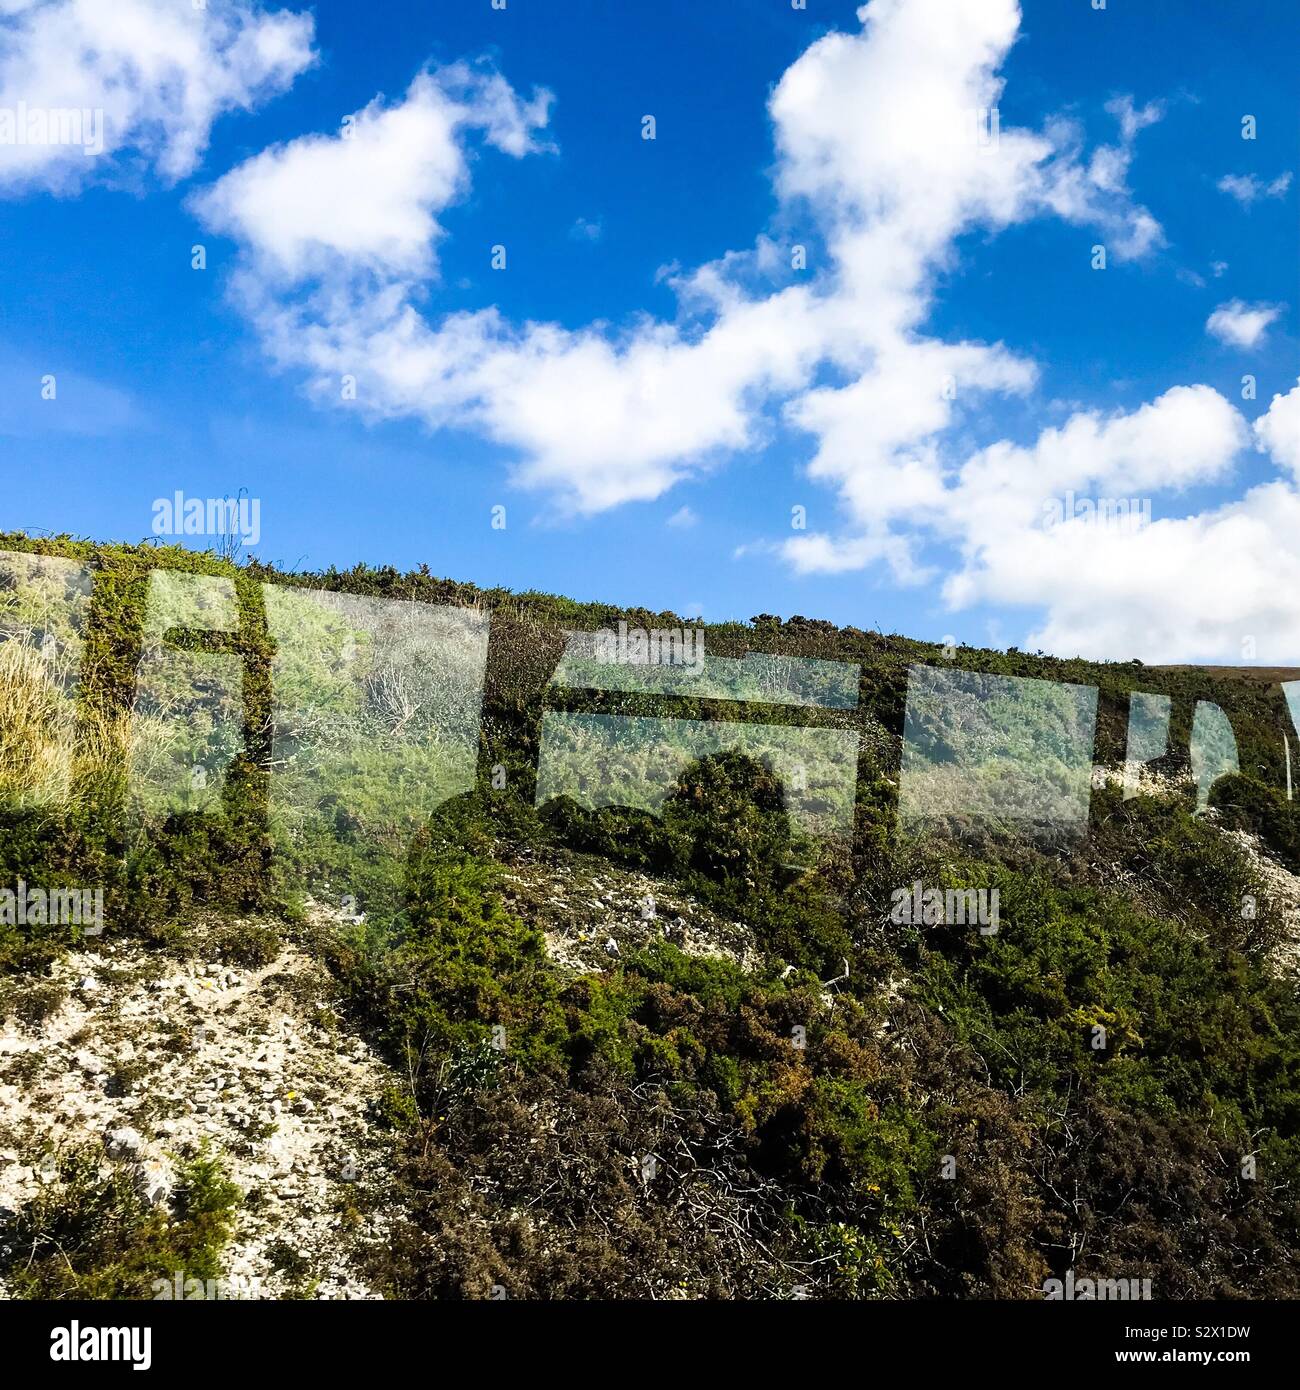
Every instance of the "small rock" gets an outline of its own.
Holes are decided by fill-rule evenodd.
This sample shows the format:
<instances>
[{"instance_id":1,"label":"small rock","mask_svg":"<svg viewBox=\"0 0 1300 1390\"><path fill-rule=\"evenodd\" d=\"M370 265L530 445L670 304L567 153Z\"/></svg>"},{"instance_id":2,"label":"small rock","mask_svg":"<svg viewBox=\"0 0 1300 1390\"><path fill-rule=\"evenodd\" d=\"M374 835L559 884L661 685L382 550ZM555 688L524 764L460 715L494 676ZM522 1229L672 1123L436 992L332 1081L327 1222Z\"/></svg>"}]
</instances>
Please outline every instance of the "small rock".
<instances>
[{"instance_id":1,"label":"small rock","mask_svg":"<svg viewBox=\"0 0 1300 1390\"><path fill-rule=\"evenodd\" d=\"M144 1150L144 1141L138 1131L130 1127L122 1127L109 1131L106 1136L105 1143L110 1157L121 1159L137 1159Z\"/></svg>"},{"instance_id":2,"label":"small rock","mask_svg":"<svg viewBox=\"0 0 1300 1390\"><path fill-rule=\"evenodd\" d=\"M149 1205L158 1205L169 1197L172 1186L172 1176L168 1165L158 1159L149 1159L137 1165L134 1175L135 1185L140 1194Z\"/></svg>"}]
</instances>

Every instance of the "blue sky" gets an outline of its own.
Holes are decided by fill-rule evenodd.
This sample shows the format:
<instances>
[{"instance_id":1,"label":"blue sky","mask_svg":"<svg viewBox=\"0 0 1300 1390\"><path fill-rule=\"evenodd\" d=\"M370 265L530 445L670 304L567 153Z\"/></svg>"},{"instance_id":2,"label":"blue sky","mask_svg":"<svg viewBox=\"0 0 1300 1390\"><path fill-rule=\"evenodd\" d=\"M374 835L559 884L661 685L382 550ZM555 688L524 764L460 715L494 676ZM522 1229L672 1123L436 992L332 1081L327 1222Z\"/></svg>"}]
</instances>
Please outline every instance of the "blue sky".
<instances>
[{"instance_id":1,"label":"blue sky","mask_svg":"<svg viewBox=\"0 0 1300 1390\"><path fill-rule=\"evenodd\" d=\"M1290 661L1300 626L1275 604L1285 574L1246 583L1219 612L1214 588L1164 620L1133 536L1120 566L1083 543L1072 574L1030 570L1017 582L1002 551L1019 546L1017 521L1001 540L962 529L988 498L942 503L943 522L871 510L879 477L806 476L818 440L789 417L790 402L807 390L843 388L861 368L842 357L814 364L798 386L753 389L745 440L668 462L669 481L630 480L631 497L594 501L591 482L518 482L522 451L498 404L485 425L470 408L438 412L388 384L358 411L322 398L315 364L273 352L238 277L298 329L320 302L269 275L246 189L219 181L268 149L317 134L336 138L344 114L400 106L417 74L468 59L504 78L521 102L543 87L554 99L520 156L465 126L466 186L424 209L437 221L436 270L392 275L427 323L496 306L511 326L539 322L625 344L649 318L695 341L673 281L768 236L784 262L767 286L751 265L735 279L756 301L790 283L787 246L807 244L817 284L834 285L829 243L846 224L824 213L840 192L783 198L770 97L785 73L828 33L867 43L855 4L810 0L805 11L778 0L643 5L509 0L509 5L319 1L304 71L266 75L251 109L215 112L203 154L178 178L150 125L74 173L0 169L0 232L11 270L0 282L0 526L135 541L149 536L154 498L249 492L261 500L261 556L288 567L426 562L437 574L721 618L775 611L996 646L1040 640L1067 653L1232 660L1246 637L1260 660ZM1105 424L1181 386L1217 392L1248 432L1164 489L1147 462L1110 470L1170 522L1168 564L1249 562L1294 494L1289 437L1300 410L1278 411L1265 437L1248 431L1300 376L1298 214L1300 29L1290 0L1232 5L1024 0L1017 35L993 73L1001 128L1042 133L1053 119L1073 123L1056 141L1086 171L1097 148L1125 148L1119 187L1091 190L1067 216L1024 212L1003 227L978 214L957 222L927 274L913 340L998 344L1035 368L1033 384L983 392L942 427L899 441L877 467L899 469L919 449L952 490L963 462L997 444L1032 451L1044 432L1081 415ZM0 20L0 108L49 73L29 46L42 8L76 24L76 0L18 0L16 16ZM816 562L789 545L792 505L806 507L808 532L872 552L867 562ZM1265 308L1272 320L1248 342L1206 330L1222 305ZM888 119L860 129L845 105L845 139L869 161L891 137ZM786 115L795 141L837 95L829 86ZM578 388L554 407L581 437L593 404ZM1122 616L1093 620L1070 605L1074 580ZM1121 252L1144 208L1161 228L1155 245ZM1123 147L1115 101L1150 117ZM1272 485L1246 524L1218 511ZM607 427L614 448L641 430L634 414ZM246 1L229 7L251 24L275 9ZM879 0L879 29L914 0ZM1168 449L1203 429L1170 419ZM315 288L342 283L334 248ZM1088 261L1095 242L1112 251L1104 273ZM40 399L44 374L57 375L57 401ZM965 601L944 585L960 572L968 576ZM207 270L191 269L193 244L207 246ZM494 244L507 247L507 270L490 269ZM1257 118L1257 139L1241 139L1242 114ZM1245 373L1257 377L1257 399L1240 398ZM341 206L369 195L339 183ZM489 525L495 504L507 506L505 530ZM656 117L656 139L641 139L645 113ZM943 0L914 1L942 21ZM348 313L364 303L349 275ZM171 0L129 0L149 11Z\"/></svg>"}]
</instances>

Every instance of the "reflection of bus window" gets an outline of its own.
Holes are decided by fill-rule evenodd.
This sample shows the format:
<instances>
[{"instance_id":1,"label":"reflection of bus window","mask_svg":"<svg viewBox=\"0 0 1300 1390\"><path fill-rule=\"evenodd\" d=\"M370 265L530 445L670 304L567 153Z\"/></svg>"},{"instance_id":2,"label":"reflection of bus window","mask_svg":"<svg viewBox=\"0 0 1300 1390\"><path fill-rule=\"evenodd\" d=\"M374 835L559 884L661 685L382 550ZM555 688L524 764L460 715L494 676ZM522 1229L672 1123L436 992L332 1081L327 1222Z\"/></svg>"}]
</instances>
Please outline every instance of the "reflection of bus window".
<instances>
[{"instance_id":1,"label":"reflection of bus window","mask_svg":"<svg viewBox=\"0 0 1300 1390\"><path fill-rule=\"evenodd\" d=\"M730 751L738 751L765 765L783 784L785 806L792 822L810 834L848 836L852 834L859 736L852 730L647 717L582 714L547 711L543 717L536 795L536 805L567 795L587 810L619 805L658 814L686 767L704 757Z\"/></svg>"},{"instance_id":2,"label":"reflection of bus window","mask_svg":"<svg viewBox=\"0 0 1300 1390\"><path fill-rule=\"evenodd\" d=\"M12 805L60 804L69 793L75 745L76 712L85 620L91 586L90 569L68 558L0 551L0 682L17 697L22 692L21 706L27 713L22 726L0 727L0 760L6 774L0 785L0 799Z\"/></svg>"},{"instance_id":3,"label":"reflection of bus window","mask_svg":"<svg viewBox=\"0 0 1300 1390\"><path fill-rule=\"evenodd\" d=\"M399 853L437 805L474 787L489 633L489 617L478 610L267 585L263 589L270 632L277 648L272 665L274 743L272 753L271 806L277 818L296 826L323 809L342 810L368 839L386 841Z\"/></svg>"},{"instance_id":4,"label":"reflection of bus window","mask_svg":"<svg viewBox=\"0 0 1300 1390\"><path fill-rule=\"evenodd\" d=\"M550 684L555 686L847 710L857 706L860 666L853 663L750 652L739 658L717 657L703 650L704 629L630 629L621 621L617 630L567 632L566 647Z\"/></svg>"},{"instance_id":5,"label":"reflection of bus window","mask_svg":"<svg viewBox=\"0 0 1300 1390\"><path fill-rule=\"evenodd\" d=\"M1282 689L1294 728L1300 735L1300 681L1282 682ZM1286 765L1286 781L1287 799L1292 800L1293 774L1289 739L1284 735L1284 745Z\"/></svg>"},{"instance_id":6,"label":"reflection of bus window","mask_svg":"<svg viewBox=\"0 0 1300 1390\"><path fill-rule=\"evenodd\" d=\"M1123 783L1124 800L1128 800L1138 795L1142 765L1164 755L1167 750L1172 698L1166 695L1144 692L1133 692L1130 699L1126 754Z\"/></svg>"},{"instance_id":7,"label":"reflection of bus window","mask_svg":"<svg viewBox=\"0 0 1300 1390\"><path fill-rule=\"evenodd\" d=\"M785 807L792 822L812 836L852 836L859 736L849 729L715 720L546 712L543 719L535 804L566 795L588 810L617 805L658 814L686 767L702 758L735 751L760 762L781 781ZM850 709L858 705L859 665L757 652L737 658L711 656L703 651L703 629L630 629L622 621L616 630L568 633L566 648L551 683L556 686L812 708Z\"/></svg>"},{"instance_id":8,"label":"reflection of bus window","mask_svg":"<svg viewBox=\"0 0 1300 1390\"><path fill-rule=\"evenodd\" d=\"M136 807L148 813L205 812L218 807L230 762L243 750L243 661L234 654L183 649L167 639L173 631L234 634L238 624L234 584L228 579L156 569L150 577L132 717L129 786Z\"/></svg>"},{"instance_id":9,"label":"reflection of bus window","mask_svg":"<svg viewBox=\"0 0 1300 1390\"><path fill-rule=\"evenodd\" d=\"M1212 787L1221 776L1238 773L1239 769L1237 744L1228 718L1218 705L1205 701L1198 701L1194 713L1190 747L1192 769L1197 788L1197 812L1206 808Z\"/></svg>"},{"instance_id":10,"label":"reflection of bus window","mask_svg":"<svg viewBox=\"0 0 1300 1390\"><path fill-rule=\"evenodd\" d=\"M1070 839L1086 832L1098 694L1095 687L918 666L909 671L899 798L900 823L908 829L927 824L955 833L974 827L1002 828L1033 838Z\"/></svg>"}]
</instances>

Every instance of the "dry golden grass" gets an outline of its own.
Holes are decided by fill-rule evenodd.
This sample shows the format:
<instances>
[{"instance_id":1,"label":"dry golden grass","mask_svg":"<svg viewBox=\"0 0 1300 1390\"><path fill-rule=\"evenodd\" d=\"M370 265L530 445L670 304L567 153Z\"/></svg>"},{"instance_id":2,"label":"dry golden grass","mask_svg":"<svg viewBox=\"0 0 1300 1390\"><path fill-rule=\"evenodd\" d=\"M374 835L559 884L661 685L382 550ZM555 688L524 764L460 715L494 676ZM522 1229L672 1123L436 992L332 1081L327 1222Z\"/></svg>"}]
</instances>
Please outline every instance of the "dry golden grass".
<instances>
[{"instance_id":1,"label":"dry golden grass","mask_svg":"<svg viewBox=\"0 0 1300 1390\"><path fill-rule=\"evenodd\" d=\"M21 804L66 804L70 789L74 723L74 709L40 654L18 642L10 641L0 644L0 799Z\"/></svg>"},{"instance_id":2,"label":"dry golden grass","mask_svg":"<svg viewBox=\"0 0 1300 1390\"><path fill-rule=\"evenodd\" d=\"M17 641L0 642L0 802L22 806L38 806L62 810L69 806L75 786L87 780L119 775L124 764L125 720L105 718L78 723L77 706L51 665L39 652Z\"/></svg>"}]
</instances>

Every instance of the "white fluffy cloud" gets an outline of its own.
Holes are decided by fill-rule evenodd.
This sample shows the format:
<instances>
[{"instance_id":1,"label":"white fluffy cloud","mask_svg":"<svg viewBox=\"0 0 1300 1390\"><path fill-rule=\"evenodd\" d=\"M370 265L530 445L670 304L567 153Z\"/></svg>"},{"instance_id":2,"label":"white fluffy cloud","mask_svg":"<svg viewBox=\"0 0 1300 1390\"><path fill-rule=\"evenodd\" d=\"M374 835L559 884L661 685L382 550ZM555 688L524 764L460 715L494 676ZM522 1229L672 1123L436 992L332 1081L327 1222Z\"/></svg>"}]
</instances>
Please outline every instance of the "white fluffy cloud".
<instances>
[{"instance_id":1,"label":"white fluffy cloud","mask_svg":"<svg viewBox=\"0 0 1300 1390\"><path fill-rule=\"evenodd\" d=\"M394 108L372 107L367 157L338 137L308 137L254 159L224 178L197 206L210 225L241 240L245 258L236 293L277 361L305 370L320 397L337 399L340 376L358 378L358 405L375 418L407 415L477 429L517 453L516 478L587 512L660 495L682 476L761 440L773 401L786 403L789 420L818 437L813 476L836 483L864 520L900 512L934 486L933 439L952 423L951 376L970 394L1028 390L1035 368L999 345L939 342L919 336L936 280L960 232L1050 213L1100 229L1120 258L1142 255L1161 240L1156 220L1132 202L1124 185L1134 137L1159 111L1116 103L1119 142L1086 156L1077 126L1058 120L1041 133L979 124L1002 92L997 68L1017 33L1016 0L876 0L860 9L861 32L826 35L787 70L770 100L777 147L776 188L785 206L803 205L830 255L821 273L781 276L789 256L765 240L673 280L683 308L677 322L637 321L622 329L510 323L494 309L434 317L423 310L443 210L463 192L465 164L449 148L481 121L484 91L461 96L462 117L449 121L439 102L446 75L435 72ZM524 102L495 77L494 104L529 135L509 151L526 153L546 103ZM340 224L322 244L320 197L337 200ZM871 423L865 461L855 465L850 438ZM408 134L437 123L439 155ZM809 390L822 367L832 368L844 385ZM382 216L358 212L377 179Z\"/></svg>"},{"instance_id":2,"label":"white fluffy cloud","mask_svg":"<svg viewBox=\"0 0 1300 1390\"><path fill-rule=\"evenodd\" d=\"M285 88L314 61L311 15L265 9L255 0L234 0L200 9L170 0L5 0L0 6L0 193L39 190L69 193L128 158L153 166L166 183L192 174L207 145L212 124L223 112L250 108Z\"/></svg>"},{"instance_id":3,"label":"white fluffy cloud","mask_svg":"<svg viewBox=\"0 0 1300 1390\"><path fill-rule=\"evenodd\" d=\"M1206 329L1209 334L1229 346L1248 349L1255 347L1261 342L1270 326L1281 316L1282 306L1268 303L1248 304L1238 298L1217 306L1207 320Z\"/></svg>"},{"instance_id":4,"label":"white fluffy cloud","mask_svg":"<svg viewBox=\"0 0 1300 1390\"><path fill-rule=\"evenodd\" d=\"M1245 422L1232 405L1208 387L1176 388L1138 411L1103 422L1092 416L1076 416L1063 429L1046 431L1031 450L1015 450L1003 445L977 456L964 467L945 519L950 532L961 535L964 563L945 585L945 598L957 610L978 602L1044 610L1047 616L1027 637L1028 646L1105 658L1138 656L1147 661L1240 660L1250 637L1259 660L1285 665L1300 651L1300 606L1293 599L1300 581L1300 552L1293 540L1300 517L1300 491L1282 479L1258 486L1236 501L1190 516L1160 516L1159 499L1194 483L1223 480L1249 440ZM1078 517L1044 523L1043 503L1069 489L1113 499L1157 499L1149 525L1098 524L1094 518ZM1300 469L1300 392L1277 396L1254 428L1257 442L1280 468Z\"/></svg>"},{"instance_id":5,"label":"white fluffy cloud","mask_svg":"<svg viewBox=\"0 0 1300 1390\"><path fill-rule=\"evenodd\" d=\"M1253 434L1238 409L1209 386L1177 387L1134 411L1106 417L1087 410L1044 432L1028 447L1002 442L976 452L899 528L840 539L815 534L785 544L785 553L798 570L836 573L885 560L899 578L931 576L917 557L930 542L957 556L940 591L947 607L958 614L980 604L1043 613L1024 644L1066 654L1159 661L1237 661L1251 652L1261 661L1289 665L1300 650L1300 552L1294 541L1300 516L1300 386L1277 396L1252 429L1256 445L1288 477L1256 486L1237 501L1179 516L1176 497L1195 485L1229 481ZM1103 506L1139 519L1102 522L1095 513Z\"/></svg>"},{"instance_id":6,"label":"white fluffy cloud","mask_svg":"<svg viewBox=\"0 0 1300 1390\"><path fill-rule=\"evenodd\" d=\"M1000 442L971 456L904 535L837 540L812 535L786 548L797 568L835 573L892 557L889 549L906 539L913 552L932 539L960 556L941 589L947 606L958 614L978 603L1045 613L1024 641L1030 647L1096 657L1138 656L1147 661L1240 660L1250 638L1258 660L1285 665L1300 651L1300 607L1293 599L1300 581L1300 551L1293 542L1300 522L1300 491L1288 480L1261 484L1236 501L1188 516L1161 516L1162 504L1193 485L1226 480L1250 438L1246 423L1234 406L1208 386L1173 388L1155 401L1122 415L1080 412L1025 447ZM1276 398L1254 427L1255 441L1277 466L1300 478L1300 384ZM1093 515L1061 516L1068 495L1103 500L1153 504L1150 523L1100 524Z\"/></svg>"},{"instance_id":7,"label":"white fluffy cloud","mask_svg":"<svg viewBox=\"0 0 1300 1390\"><path fill-rule=\"evenodd\" d=\"M501 77L458 65L415 78L401 104L386 108L379 100L347 119L340 135L307 137L262 152L192 199L195 210L214 230L239 240L250 254L253 270L268 281L290 285L311 277L345 279L367 272L390 280L430 278L435 270L435 244L442 234L436 215L466 191L470 177L461 138L465 129L480 129L490 143L518 157L537 148L534 132L546 123L549 95L541 92L529 103L520 103Z\"/></svg>"},{"instance_id":8,"label":"white fluffy cloud","mask_svg":"<svg viewBox=\"0 0 1300 1390\"><path fill-rule=\"evenodd\" d=\"M1249 491L1241 500L1186 518L1161 520L1134 532L1073 524L1016 535L988 556L980 585L985 598L1044 609L1047 616L1025 639L1029 647L1099 657L1137 656L1148 662L1236 661L1252 654L1266 664L1291 664L1300 648L1300 607L1293 598L1300 583L1300 555L1293 542L1300 520L1300 493L1278 481Z\"/></svg>"},{"instance_id":9,"label":"white fluffy cloud","mask_svg":"<svg viewBox=\"0 0 1300 1390\"><path fill-rule=\"evenodd\" d=\"M1288 470L1296 481L1300 483L1300 381L1287 395L1275 395L1267 413L1255 422L1254 431L1259 448L1269 454L1279 467Z\"/></svg>"},{"instance_id":10,"label":"white fluffy cloud","mask_svg":"<svg viewBox=\"0 0 1300 1390\"><path fill-rule=\"evenodd\" d=\"M1001 66L1020 29L1017 0L873 0L859 9L860 31L820 37L785 72L769 99L775 142L774 186L787 222L807 227L814 269L791 274L788 248L767 239L670 280L681 302L677 320L581 327L511 322L494 307L442 315L428 307L446 211L468 191L474 137L518 157L544 147L548 95L519 96L493 71L461 65L421 75L398 103L367 107L351 136L308 136L252 158L194 201L200 217L241 246L234 292L276 362L304 373L321 400L338 400L341 376L358 378L358 406L374 419L405 417L474 429L516 453L515 477L586 513L661 495L682 477L760 442L777 413L810 440L809 477L836 490L845 528L772 545L799 572L845 572L885 564L901 583L930 578L942 556L944 601L956 611L987 602L1043 612L1031 642L1096 655L1234 658L1245 635L1256 635L1261 653L1300 641L1288 604L1300 561L1290 561L1300 504L1289 482L1266 483L1236 502L1196 516L1159 515L1143 530L1095 530L1072 520L1045 526L1044 503L1065 492L1154 499L1166 510L1188 487L1226 481L1252 436L1240 412L1210 386L1179 386L1125 414L1080 410L1030 443L964 444L972 411L988 396L1029 394L1038 366L1005 344L940 340L925 331L940 276L954 268L959 237L1049 215L1084 227L1119 260L1143 257L1165 242L1160 224L1127 187L1138 137L1163 111L1121 96L1107 106L1117 128L1113 142L1088 150L1077 122L1056 117L1037 130L989 125L1002 93ZM1255 426L1254 442L1282 468L1300 473L1300 394L1292 391ZM1259 341L1279 307L1231 303L1213 315L1208 329L1242 346Z\"/></svg>"},{"instance_id":11,"label":"white fluffy cloud","mask_svg":"<svg viewBox=\"0 0 1300 1390\"><path fill-rule=\"evenodd\" d=\"M1030 447L1000 441L971 455L951 477L936 484L908 519L905 532L885 539L878 532L837 542L819 534L785 544L786 554L798 569L837 572L883 558L901 572L889 547L906 539L913 555L931 541L958 558L942 587L944 602L956 612L981 603L1017 608L1045 608L1049 619L1028 640L1052 650L1163 659L1195 649L1201 657L1236 652L1247 630L1279 635L1267 556L1256 567L1237 565L1233 584L1224 589L1215 571L1194 560L1196 546L1207 541L1213 558L1263 523L1275 528L1279 538L1294 511L1289 489L1280 489L1289 509L1276 514L1262 501L1253 513L1173 521L1106 525L1064 513L1067 497L1121 501L1140 517L1142 502L1227 478L1250 436L1241 414L1212 387L1175 387L1156 400L1128 413L1077 412L1062 425L1044 430ZM1245 603L1246 594L1270 594L1268 615ZM1285 429L1282 406L1275 402L1278 429ZM1253 610L1256 627L1240 627Z\"/></svg>"}]
</instances>

